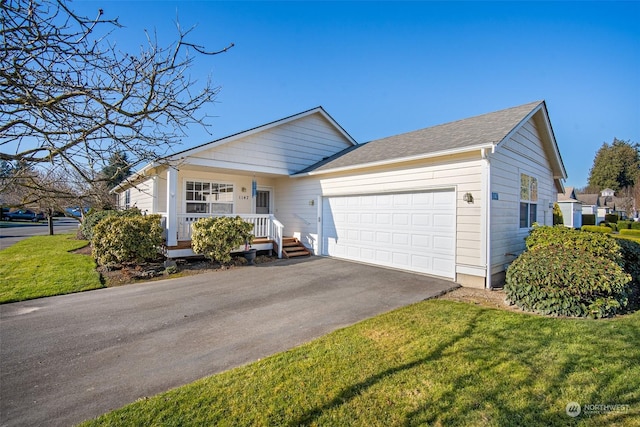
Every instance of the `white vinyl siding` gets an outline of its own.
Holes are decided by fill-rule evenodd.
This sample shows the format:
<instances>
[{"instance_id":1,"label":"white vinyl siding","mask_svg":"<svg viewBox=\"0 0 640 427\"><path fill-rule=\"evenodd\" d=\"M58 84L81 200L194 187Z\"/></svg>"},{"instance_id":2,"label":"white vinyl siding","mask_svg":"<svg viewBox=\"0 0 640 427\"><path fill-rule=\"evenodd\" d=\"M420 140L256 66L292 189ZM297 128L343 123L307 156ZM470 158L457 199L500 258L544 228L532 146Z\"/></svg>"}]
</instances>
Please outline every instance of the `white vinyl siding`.
<instances>
[{"instance_id":1,"label":"white vinyl siding","mask_svg":"<svg viewBox=\"0 0 640 427\"><path fill-rule=\"evenodd\" d=\"M482 204L481 183L482 163L477 153L430 160L431 165L425 165L420 162L351 172L343 174L321 175L314 177L278 180L279 194L276 215L285 225L285 234L297 236L317 253L319 245L317 241L318 219L318 207L310 205L311 200L316 200L320 196L328 197L332 196L424 191L451 188L456 188L456 264L482 268L483 264L481 237L481 208ZM468 192L473 195L474 203L468 203L462 200L463 195Z\"/></svg>"},{"instance_id":2,"label":"white vinyl siding","mask_svg":"<svg viewBox=\"0 0 640 427\"><path fill-rule=\"evenodd\" d=\"M293 174L352 145L320 114L314 114L252 134L237 139L198 153L185 160L188 164L217 167L255 172L285 175Z\"/></svg>"},{"instance_id":3,"label":"white vinyl siding","mask_svg":"<svg viewBox=\"0 0 640 427\"><path fill-rule=\"evenodd\" d=\"M130 194L129 207L133 208L134 207L140 209L141 212L146 213L154 213L154 200L153 196L154 184L154 180L150 178L127 190Z\"/></svg>"},{"instance_id":4,"label":"white vinyl siding","mask_svg":"<svg viewBox=\"0 0 640 427\"><path fill-rule=\"evenodd\" d=\"M491 192L498 195L498 200L491 200L491 257L492 273L503 271L505 264L510 262L525 249L524 240L529 232L530 228L520 228L521 174L535 177L537 181L536 221L542 225L553 225L552 209L548 205L557 199L556 189L551 171L536 124L533 119L523 125L509 140L505 141L498 146L495 153L490 156L491 168Z\"/></svg>"}]
</instances>

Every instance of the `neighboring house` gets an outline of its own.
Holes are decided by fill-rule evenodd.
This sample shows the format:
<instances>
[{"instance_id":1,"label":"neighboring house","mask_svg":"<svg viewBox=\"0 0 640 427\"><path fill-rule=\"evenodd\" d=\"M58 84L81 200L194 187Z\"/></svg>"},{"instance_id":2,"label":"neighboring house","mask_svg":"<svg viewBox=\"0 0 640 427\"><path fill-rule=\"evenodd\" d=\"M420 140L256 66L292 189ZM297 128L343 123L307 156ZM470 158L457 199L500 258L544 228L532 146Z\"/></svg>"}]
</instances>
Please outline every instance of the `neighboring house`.
<instances>
[{"instance_id":1,"label":"neighboring house","mask_svg":"<svg viewBox=\"0 0 640 427\"><path fill-rule=\"evenodd\" d=\"M627 207L633 207L633 202L631 198L619 197L615 196L614 190L610 189L603 189L600 193L590 194L576 194L577 199L583 203L582 212L584 214L591 214L596 215L596 225L605 220L605 216L609 214L617 214L621 218L627 218Z\"/></svg>"},{"instance_id":2,"label":"neighboring house","mask_svg":"<svg viewBox=\"0 0 640 427\"><path fill-rule=\"evenodd\" d=\"M359 144L321 107L310 110L181 152L145 167L115 190L120 196L120 206L136 206L144 211L161 213L165 217L167 256L189 255L190 224L198 218L215 215L240 215L255 224L257 249L274 248L281 255L283 236L295 237L315 254L368 263L449 278L465 286L490 287L503 279L506 266L524 249L524 240L534 223L551 225L553 204L562 191L566 173L551 126L545 102L540 101L429 128Z\"/></svg>"},{"instance_id":3,"label":"neighboring house","mask_svg":"<svg viewBox=\"0 0 640 427\"><path fill-rule=\"evenodd\" d=\"M583 203L578 200L575 193L574 187L567 187L564 193L559 193L557 202L562 213L564 225L571 228L580 228L582 225Z\"/></svg>"}]
</instances>

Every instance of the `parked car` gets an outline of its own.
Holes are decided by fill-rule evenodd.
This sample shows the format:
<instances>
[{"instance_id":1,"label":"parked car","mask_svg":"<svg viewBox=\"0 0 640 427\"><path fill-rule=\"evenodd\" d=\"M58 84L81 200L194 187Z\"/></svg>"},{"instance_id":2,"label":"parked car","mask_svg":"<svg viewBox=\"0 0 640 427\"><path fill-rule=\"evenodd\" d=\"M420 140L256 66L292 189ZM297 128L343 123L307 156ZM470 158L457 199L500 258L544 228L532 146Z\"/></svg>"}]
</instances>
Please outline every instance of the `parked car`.
<instances>
[{"instance_id":1,"label":"parked car","mask_svg":"<svg viewBox=\"0 0 640 427\"><path fill-rule=\"evenodd\" d=\"M29 210L18 210L12 212L4 213L4 217L10 221L17 220L23 220L35 222L41 221L45 218L43 213L37 213L33 211Z\"/></svg>"}]
</instances>

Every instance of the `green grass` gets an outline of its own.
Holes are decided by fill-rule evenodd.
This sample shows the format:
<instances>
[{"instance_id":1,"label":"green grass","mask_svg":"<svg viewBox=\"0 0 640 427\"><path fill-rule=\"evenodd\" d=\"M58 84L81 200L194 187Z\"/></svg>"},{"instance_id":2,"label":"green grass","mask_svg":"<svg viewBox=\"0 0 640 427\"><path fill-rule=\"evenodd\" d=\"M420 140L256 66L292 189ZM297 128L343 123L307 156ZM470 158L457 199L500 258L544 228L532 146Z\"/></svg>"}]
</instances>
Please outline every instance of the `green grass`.
<instances>
[{"instance_id":1,"label":"green grass","mask_svg":"<svg viewBox=\"0 0 640 427\"><path fill-rule=\"evenodd\" d=\"M102 283L94 261L91 256L69 253L72 251L88 245L88 241L76 240L73 234L62 234L51 236L36 236L23 240L8 248L0 251L0 303L20 301L42 297L65 294L104 287Z\"/></svg>"},{"instance_id":2,"label":"green grass","mask_svg":"<svg viewBox=\"0 0 640 427\"><path fill-rule=\"evenodd\" d=\"M441 300L430 300L401 309L335 332L301 347L225 372L132 404L88 422L84 425L229 426L416 426L420 425L535 426L573 425L590 426L640 426L640 313L610 320L587 320L548 318ZM583 413L575 418L566 415L566 405L573 401L582 404ZM612 412L588 405L622 405ZM584 413L589 407L595 413Z\"/></svg>"}]
</instances>

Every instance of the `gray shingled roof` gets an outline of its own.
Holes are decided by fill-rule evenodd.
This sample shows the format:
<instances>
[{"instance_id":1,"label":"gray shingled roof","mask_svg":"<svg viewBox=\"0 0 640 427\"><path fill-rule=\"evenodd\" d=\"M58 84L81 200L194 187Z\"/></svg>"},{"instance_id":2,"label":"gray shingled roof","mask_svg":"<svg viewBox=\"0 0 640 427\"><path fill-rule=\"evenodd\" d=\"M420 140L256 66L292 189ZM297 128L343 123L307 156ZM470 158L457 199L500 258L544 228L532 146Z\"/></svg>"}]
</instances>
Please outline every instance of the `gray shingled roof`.
<instances>
[{"instance_id":1,"label":"gray shingled roof","mask_svg":"<svg viewBox=\"0 0 640 427\"><path fill-rule=\"evenodd\" d=\"M537 101L532 103L427 128L377 140L351 147L301 171L297 174L323 171L360 165L413 157L449 151L499 143L535 109L544 101Z\"/></svg>"}]
</instances>

